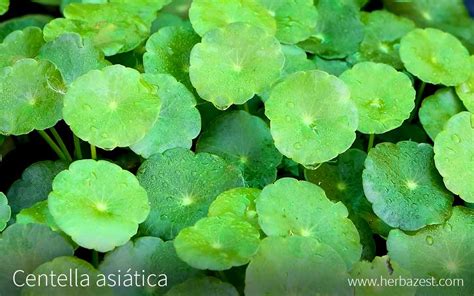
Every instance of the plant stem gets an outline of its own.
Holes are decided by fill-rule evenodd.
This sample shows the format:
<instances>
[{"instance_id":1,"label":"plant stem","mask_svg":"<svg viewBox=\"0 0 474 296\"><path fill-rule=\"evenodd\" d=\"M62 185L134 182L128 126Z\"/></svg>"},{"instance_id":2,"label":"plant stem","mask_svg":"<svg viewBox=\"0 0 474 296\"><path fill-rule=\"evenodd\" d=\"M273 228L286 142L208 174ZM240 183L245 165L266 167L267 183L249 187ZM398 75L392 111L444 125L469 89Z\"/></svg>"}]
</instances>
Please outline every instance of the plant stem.
<instances>
[{"instance_id":1,"label":"plant stem","mask_svg":"<svg viewBox=\"0 0 474 296\"><path fill-rule=\"evenodd\" d=\"M75 150L75 154L78 160L83 158L82 154L81 145L79 138L75 135L73 133L73 138Z\"/></svg>"},{"instance_id":2,"label":"plant stem","mask_svg":"<svg viewBox=\"0 0 474 296\"><path fill-rule=\"evenodd\" d=\"M97 155L96 148L94 145L90 144L91 158L95 160L97 159Z\"/></svg>"},{"instance_id":3,"label":"plant stem","mask_svg":"<svg viewBox=\"0 0 474 296\"><path fill-rule=\"evenodd\" d=\"M66 158L65 156L59 147L53 140L46 132L42 130L38 130L38 132L43 139L45 140L52 149L58 156L61 160L66 160Z\"/></svg>"},{"instance_id":4,"label":"plant stem","mask_svg":"<svg viewBox=\"0 0 474 296\"><path fill-rule=\"evenodd\" d=\"M71 162L72 162L72 158L64 142L61 137L57 131L53 126L50 130L62 151L67 160L68 160Z\"/></svg>"},{"instance_id":5,"label":"plant stem","mask_svg":"<svg viewBox=\"0 0 474 296\"><path fill-rule=\"evenodd\" d=\"M99 264L99 255L98 251L94 250L92 250L92 262L93 266L97 268Z\"/></svg>"},{"instance_id":6,"label":"plant stem","mask_svg":"<svg viewBox=\"0 0 474 296\"><path fill-rule=\"evenodd\" d=\"M367 151L368 153L372 148L374 144L375 136L375 134L370 134L369 137L369 139Z\"/></svg>"},{"instance_id":7,"label":"plant stem","mask_svg":"<svg viewBox=\"0 0 474 296\"><path fill-rule=\"evenodd\" d=\"M244 103L244 105L243 106L245 111L249 113L250 113L250 111L248 103Z\"/></svg>"}]
</instances>

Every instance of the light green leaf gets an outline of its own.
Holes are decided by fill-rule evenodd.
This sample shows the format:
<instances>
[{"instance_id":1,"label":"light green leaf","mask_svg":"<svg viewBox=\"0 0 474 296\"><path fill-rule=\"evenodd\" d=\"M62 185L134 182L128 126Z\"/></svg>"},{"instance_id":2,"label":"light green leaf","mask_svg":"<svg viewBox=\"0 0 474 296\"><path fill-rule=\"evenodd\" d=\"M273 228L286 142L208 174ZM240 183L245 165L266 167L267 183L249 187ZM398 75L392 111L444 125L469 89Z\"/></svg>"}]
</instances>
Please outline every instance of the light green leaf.
<instances>
[{"instance_id":1,"label":"light green leaf","mask_svg":"<svg viewBox=\"0 0 474 296\"><path fill-rule=\"evenodd\" d=\"M145 81L138 71L119 65L112 65L99 70L93 70L75 80L70 86L64 100L64 119L78 137L94 145L104 149L110 149L129 146L136 143L143 138L155 123L158 117L161 103L159 98L156 94L156 87Z\"/></svg>"},{"instance_id":2,"label":"light green leaf","mask_svg":"<svg viewBox=\"0 0 474 296\"><path fill-rule=\"evenodd\" d=\"M474 283L471 281L474 276L472 249L474 241L474 210L462 207L455 207L449 220L444 225L429 226L413 234L406 234L399 230L392 230L387 241L388 256L412 273L413 277L422 278L430 278L434 277L436 282L441 279L459 279L463 280L463 286L436 287L418 288L417 295L467 295L474 290Z\"/></svg>"},{"instance_id":3,"label":"light green leaf","mask_svg":"<svg viewBox=\"0 0 474 296\"><path fill-rule=\"evenodd\" d=\"M353 289L347 285L348 273L343 260L332 248L319 242L315 238L295 236L291 237L267 237L261 243L258 252L252 259L246 271L245 290L245 295L353 295Z\"/></svg>"},{"instance_id":4,"label":"light green leaf","mask_svg":"<svg viewBox=\"0 0 474 296\"><path fill-rule=\"evenodd\" d=\"M67 84L71 84L75 79L91 70L100 69L111 64L105 60L103 53L95 48L89 39L82 40L81 36L75 33L66 33L47 43L42 47L38 58L48 60L58 68Z\"/></svg>"},{"instance_id":5,"label":"light green leaf","mask_svg":"<svg viewBox=\"0 0 474 296\"><path fill-rule=\"evenodd\" d=\"M24 29L15 31L6 36L2 43L0 45L0 67L12 66L15 62L23 58L35 58L38 54L40 49L44 43L43 36L41 29L37 27L27 27Z\"/></svg>"},{"instance_id":6,"label":"light green leaf","mask_svg":"<svg viewBox=\"0 0 474 296\"><path fill-rule=\"evenodd\" d=\"M343 60L328 60L318 57L320 56L315 55L312 59L316 66L316 69L323 71L335 76L340 76L343 72L347 70L351 67L349 63L347 61Z\"/></svg>"},{"instance_id":7,"label":"light green leaf","mask_svg":"<svg viewBox=\"0 0 474 296\"><path fill-rule=\"evenodd\" d=\"M463 103L464 105L470 112L474 112L474 56L470 56L470 61L471 69L469 79L457 86L456 87L456 93L459 97Z\"/></svg>"},{"instance_id":8,"label":"light green leaf","mask_svg":"<svg viewBox=\"0 0 474 296\"><path fill-rule=\"evenodd\" d=\"M9 205L8 204L8 200L4 193L0 192L0 232L4 230L11 217L11 209Z\"/></svg>"},{"instance_id":9,"label":"light green leaf","mask_svg":"<svg viewBox=\"0 0 474 296\"><path fill-rule=\"evenodd\" d=\"M221 29L212 30L204 36L201 42L195 45L191 53L190 62L190 78L199 95L205 100L212 102L219 109L224 110L233 104L242 104L251 99L254 95L263 91L279 78L284 64L284 57L278 40L257 27L244 23L233 23Z\"/></svg>"},{"instance_id":10,"label":"light green leaf","mask_svg":"<svg viewBox=\"0 0 474 296\"><path fill-rule=\"evenodd\" d=\"M316 26L318 14L313 2L313 0L294 0L290 1L284 0L258 0L259 3L262 4L275 19L277 28L276 36L282 43L293 44L304 40L311 36Z\"/></svg>"},{"instance_id":11,"label":"light green leaf","mask_svg":"<svg viewBox=\"0 0 474 296\"><path fill-rule=\"evenodd\" d=\"M261 29L274 36L276 29L276 22L269 12L255 0L231 0L221 1L193 0L189 12L189 17L195 31L201 36L210 31L217 28L222 28L232 23L243 22ZM242 31L243 36L247 34Z\"/></svg>"},{"instance_id":12,"label":"light green leaf","mask_svg":"<svg viewBox=\"0 0 474 296\"><path fill-rule=\"evenodd\" d=\"M292 235L317 238L321 242L328 245L338 252L348 267L359 260L362 248L359 242L359 235L353 223L347 218L348 212L345 206L341 203L333 203L326 196L323 189L316 185L311 183L290 178L283 178L278 180L273 184L265 187L256 201L256 206L259 223L264 233L269 236L292 236Z\"/></svg>"},{"instance_id":13,"label":"light green leaf","mask_svg":"<svg viewBox=\"0 0 474 296\"><path fill-rule=\"evenodd\" d=\"M311 167L331 159L348 149L355 140L355 133L358 123L357 109L351 100L348 88L341 80L324 72L315 70L295 73L290 75L284 80L273 88L269 100L265 102L265 114L270 120L270 126L275 145L282 154L307 167Z\"/></svg>"},{"instance_id":14,"label":"light green leaf","mask_svg":"<svg viewBox=\"0 0 474 296\"><path fill-rule=\"evenodd\" d=\"M146 51L143 57L143 61L146 73L157 74L169 74L173 76L180 82L184 84L191 90L193 89L190 81L189 74L190 53L195 44L200 41L200 37L189 27L184 25L172 26L162 28L157 32L150 36L146 44Z\"/></svg>"},{"instance_id":15,"label":"light green leaf","mask_svg":"<svg viewBox=\"0 0 474 296\"><path fill-rule=\"evenodd\" d=\"M444 88L434 92L436 93L422 100L422 104L419 110L419 119L422 124L424 129L431 139L434 140L438 134L442 131L447 121L454 115L465 110L463 104L456 95L453 89L449 88Z\"/></svg>"},{"instance_id":16,"label":"light green leaf","mask_svg":"<svg viewBox=\"0 0 474 296\"><path fill-rule=\"evenodd\" d=\"M188 296L191 290L193 296L237 296L239 295L236 289L230 284L226 282L223 282L216 278L210 277L197 277L199 278L190 279L183 283L171 289L165 296Z\"/></svg>"},{"instance_id":17,"label":"light green leaf","mask_svg":"<svg viewBox=\"0 0 474 296\"><path fill-rule=\"evenodd\" d=\"M151 276L151 284L155 285L166 276L167 287L162 287L158 286L154 287L147 285L138 287L136 286L129 287L119 286L114 287L114 295L124 296L145 295L163 295L171 288L176 285L197 274L199 272L192 268L178 258L172 241L163 242L161 239L153 237L142 237L133 242L131 241L125 245L116 249L105 256L104 260L100 265L100 270L106 276L113 276L122 273L122 277L127 274L132 275L137 272L146 276L154 274L157 277ZM163 280L159 283L163 284Z\"/></svg>"},{"instance_id":18,"label":"light green leaf","mask_svg":"<svg viewBox=\"0 0 474 296\"><path fill-rule=\"evenodd\" d=\"M193 94L182 84L177 81L172 76L165 74L146 74L142 77L149 83L157 87L157 96L160 97L162 106L157 120L153 126L147 133L143 139L134 144L130 147L134 152L146 158L156 153L161 153L169 149L178 147L187 148L191 148L193 139L197 137L201 129L201 117L196 107L196 101Z\"/></svg>"},{"instance_id":19,"label":"light green leaf","mask_svg":"<svg viewBox=\"0 0 474 296\"><path fill-rule=\"evenodd\" d=\"M244 111L235 111L217 118L201 135L197 143L196 151L201 152L208 152L219 156L241 169L246 183L250 187L256 187L261 188L270 183L274 182L276 178L277 168L281 161L281 155L273 144L273 140L268 126L263 120Z\"/></svg>"},{"instance_id":20,"label":"light green leaf","mask_svg":"<svg viewBox=\"0 0 474 296\"><path fill-rule=\"evenodd\" d=\"M137 231L138 225L146 219L150 210L146 191L140 186L135 176L116 165L106 161L80 160L71 164L69 169L58 174L53 181L53 191L49 194L48 201L49 209L57 225L77 243L83 247L103 252L109 251L116 247L125 244Z\"/></svg>"},{"instance_id":21,"label":"light green leaf","mask_svg":"<svg viewBox=\"0 0 474 296\"><path fill-rule=\"evenodd\" d=\"M416 29L407 34L401 39L400 46L400 56L407 70L423 81L433 84L442 84L448 86L453 86L461 84L469 78L470 70L470 64L469 53L459 40L450 34L433 28Z\"/></svg>"},{"instance_id":22,"label":"light green leaf","mask_svg":"<svg viewBox=\"0 0 474 296\"><path fill-rule=\"evenodd\" d=\"M429 144L404 141L396 144L388 143L382 143L371 149L365 162L365 168L363 172L363 184L366 197L371 202L375 214L390 226L410 231L414 231L432 224L441 224L450 216L453 199L452 195L444 188L441 177L436 170L433 159L433 149Z\"/></svg>"},{"instance_id":23,"label":"light green leaf","mask_svg":"<svg viewBox=\"0 0 474 296\"><path fill-rule=\"evenodd\" d=\"M357 64L352 68L344 72L340 77L348 86L351 94L351 99L357 106L359 117L359 123L358 130L367 134L380 134L396 128L402 125L403 121L409 118L412 110L415 106L415 97L416 93L408 76L401 72L396 71L393 67L381 63L363 62Z\"/></svg>"},{"instance_id":24,"label":"light green leaf","mask_svg":"<svg viewBox=\"0 0 474 296\"><path fill-rule=\"evenodd\" d=\"M5 14L8 10L9 9L10 1L8 0L0 0L0 15L1 15Z\"/></svg>"},{"instance_id":25,"label":"light green leaf","mask_svg":"<svg viewBox=\"0 0 474 296\"><path fill-rule=\"evenodd\" d=\"M23 209L17 214L15 218L17 223L22 224L27 224L31 223L42 224L49 226L53 230L58 232L59 228L56 224L53 217L49 211L47 199L39 202L28 208Z\"/></svg>"},{"instance_id":26,"label":"light green leaf","mask_svg":"<svg viewBox=\"0 0 474 296\"><path fill-rule=\"evenodd\" d=\"M73 248L61 235L53 231L46 226L37 224L14 224L6 229L2 234L0 238L0 260L3 264L0 264L0 284L2 295L20 295L20 287L16 286L12 280L14 273L19 270L23 270L25 272L17 274L15 278L18 283L25 283L25 279L28 274L33 272L38 266L59 256L71 256L73 253Z\"/></svg>"},{"instance_id":27,"label":"light green leaf","mask_svg":"<svg viewBox=\"0 0 474 296\"><path fill-rule=\"evenodd\" d=\"M259 246L260 240L260 234L258 230L249 223L234 216L228 215L209 217L200 220L193 226L181 230L175 239L174 244L178 257L191 266L198 269L225 270L235 266L240 266L248 263L250 259L256 252Z\"/></svg>"},{"instance_id":28,"label":"light green leaf","mask_svg":"<svg viewBox=\"0 0 474 296\"><path fill-rule=\"evenodd\" d=\"M19 135L26 134L34 130L43 130L54 126L62 117L63 93L64 86L61 75L54 65L47 61L38 61L28 58L17 61L13 66L0 69L0 134L10 135L8 134Z\"/></svg>"},{"instance_id":29,"label":"light green leaf","mask_svg":"<svg viewBox=\"0 0 474 296\"><path fill-rule=\"evenodd\" d=\"M465 111L451 117L445 125L443 131L439 133L435 139L435 143L434 148L435 154L434 158L436 167L443 178L444 183L450 191L458 195L465 201L470 203L474 202L474 174L474 114L466 111Z\"/></svg>"},{"instance_id":30,"label":"light green leaf","mask_svg":"<svg viewBox=\"0 0 474 296\"><path fill-rule=\"evenodd\" d=\"M181 229L194 225L198 220L206 216L210 204L219 194L229 189L243 186L243 179L239 170L217 156L205 153L199 153L195 154L189 150L182 148L177 148L166 151L162 154L155 154L143 163L137 174L140 184L147 190L151 205L151 214L143 224L141 229L143 233L167 239L173 239Z\"/></svg>"}]
</instances>

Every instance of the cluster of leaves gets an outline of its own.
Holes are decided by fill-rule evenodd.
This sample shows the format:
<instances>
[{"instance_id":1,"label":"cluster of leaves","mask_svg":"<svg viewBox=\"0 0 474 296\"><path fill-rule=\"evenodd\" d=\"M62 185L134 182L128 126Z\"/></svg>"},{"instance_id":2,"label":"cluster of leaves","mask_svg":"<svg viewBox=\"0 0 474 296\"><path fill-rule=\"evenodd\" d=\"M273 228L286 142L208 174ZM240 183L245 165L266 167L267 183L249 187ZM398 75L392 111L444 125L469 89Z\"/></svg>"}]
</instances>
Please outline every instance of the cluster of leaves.
<instances>
[{"instance_id":1,"label":"cluster of leaves","mask_svg":"<svg viewBox=\"0 0 474 296\"><path fill-rule=\"evenodd\" d=\"M34 151L38 133L56 153L56 159L33 162L0 198L0 295L20 295L225 295L469 295L474 291L474 209L474 35L474 25L461 0L413 1L385 0L382 8L363 0L193 0L34 0L63 16L27 15L8 19L0 24L0 157L8 158L19 138ZM89 275L142 272L168 275L168 287L63 288L31 287L21 289L12 283L12 274L19 269L29 273L63 272L72 268ZM435 277L464 279L463 287L350 287L349 278L381 278ZM0 0L0 15L8 11L9 1Z\"/></svg>"}]
</instances>

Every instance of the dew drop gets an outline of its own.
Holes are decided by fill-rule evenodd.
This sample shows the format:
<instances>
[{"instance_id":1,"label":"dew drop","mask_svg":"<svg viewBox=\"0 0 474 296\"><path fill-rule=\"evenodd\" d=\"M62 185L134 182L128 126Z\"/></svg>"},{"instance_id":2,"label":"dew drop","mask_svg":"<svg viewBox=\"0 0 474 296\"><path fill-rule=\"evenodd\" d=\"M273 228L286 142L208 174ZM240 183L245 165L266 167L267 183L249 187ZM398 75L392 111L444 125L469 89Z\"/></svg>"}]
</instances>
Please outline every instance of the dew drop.
<instances>
[{"instance_id":1,"label":"dew drop","mask_svg":"<svg viewBox=\"0 0 474 296\"><path fill-rule=\"evenodd\" d=\"M451 136L452 141L456 143L460 143L461 141L460 137L458 135L454 134Z\"/></svg>"},{"instance_id":2,"label":"dew drop","mask_svg":"<svg viewBox=\"0 0 474 296\"><path fill-rule=\"evenodd\" d=\"M292 102L288 102L287 105L288 108L294 108L295 106L296 105Z\"/></svg>"},{"instance_id":3,"label":"dew drop","mask_svg":"<svg viewBox=\"0 0 474 296\"><path fill-rule=\"evenodd\" d=\"M432 237L431 236L427 236L426 239L426 243L429 245L433 245L434 241Z\"/></svg>"},{"instance_id":4,"label":"dew drop","mask_svg":"<svg viewBox=\"0 0 474 296\"><path fill-rule=\"evenodd\" d=\"M101 137L103 138L107 138L110 136L106 133L101 133Z\"/></svg>"},{"instance_id":5,"label":"dew drop","mask_svg":"<svg viewBox=\"0 0 474 296\"><path fill-rule=\"evenodd\" d=\"M84 104L83 107L85 110L90 111L92 110L92 107L88 104Z\"/></svg>"},{"instance_id":6,"label":"dew drop","mask_svg":"<svg viewBox=\"0 0 474 296\"><path fill-rule=\"evenodd\" d=\"M299 149L298 150L302 148L302 147L301 143L297 142L295 143L293 144L295 145L293 145L295 149Z\"/></svg>"},{"instance_id":7,"label":"dew drop","mask_svg":"<svg viewBox=\"0 0 474 296\"><path fill-rule=\"evenodd\" d=\"M91 126L90 129L91 132L96 133L98 130L98 128L94 126Z\"/></svg>"}]
</instances>

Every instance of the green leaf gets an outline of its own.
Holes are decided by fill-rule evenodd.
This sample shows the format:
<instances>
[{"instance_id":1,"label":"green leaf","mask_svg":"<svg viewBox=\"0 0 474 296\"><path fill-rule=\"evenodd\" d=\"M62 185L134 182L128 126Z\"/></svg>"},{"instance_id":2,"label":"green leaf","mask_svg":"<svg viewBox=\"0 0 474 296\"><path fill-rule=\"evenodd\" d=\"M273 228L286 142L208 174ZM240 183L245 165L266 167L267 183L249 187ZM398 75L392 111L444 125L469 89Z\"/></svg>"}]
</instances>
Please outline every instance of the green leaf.
<instances>
[{"instance_id":1,"label":"green leaf","mask_svg":"<svg viewBox=\"0 0 474 296\"><path fill-rule=\"evenodd\" d=\"M379 63L384 63L390 65L396 69L403 69L403 64L400 58L399 53L400 39L406 34L414 29L415 29L415 24L410 20L400 16L391 13L385 10L378 10L368 13L361 13L361 19L364 24L364 38L359 48L359 59L363 61L371 61Z\"/></svg>"},{"instance_id":2,"label":"green leaf","mask_svg":"<svg viewBox=\"0 0 474 296\"><path fill-rule=\"evenodd\" d=\"M252 259L246 271L245 290L245 295L353 295L353 289L347 285L348 274L343 260L332 248L312 238L295 236L286 238L278 237L267 237L261 243L258 252Z\"/></svg>"},{"instance_id":3,"label":"green leaf","mask_svg":"<svg viewBox=\"0 0 474 296\"><path fill-rule=\"evenodd\" d=\"M91 70L100 69L111 64L106 61L102 52L95 48L89 39L82 40L81 36L75 33L66 33L47 43L42 47L38 57L41 59L48 60L57 66L67 84L71 84L75 79Z\"/></svg>"},{"instance_id":4,"label":"green leaf","mask_svg":"<svg viewBox=\"0 0 474 296\"><path fill-rule=\"evenodd\" d=\"M11 209L9 205L8 204L8 200L4 193L0 192L0 232L4 230L11 217Z\"/></svg>"},{"instance_id":5,"label":"green leaf","mask_svg":"<svg viewBox=\"0 0 474 296\"><path fill-rule=\"evenodd\" d=\"M388 255L403 267L412 273L413 277L422 278L430 278L434 277L436 281L443 279L463 279L463 286L436 287L420 288L417 294L424 295L464 295L469 293L474 290L472 279L474 275L472 251L472 247L474 240L474 210L462 207L454 207L452 215L444 225L429 226L421 230L414 234L406 234L399 230L392 230L388 238L387 243Z\"/></svg>"},{"instance_id":6,"label":"green leaf","mask_svg":"<svg viewBox=\"0 0 474 296\"><path fill-rule=\"evenodd\" d=\"M222 28L232 23L243 22L261 29L274 36L276 29L276 24L275 20L267 10L255 0L231 0L221 1L193 0L189 12L189 18L195 31L201 36L210 31L217 28ZM246 35L248 33L242 32L242 35Z\"/></svg>"},{"instance_id":7,"label":"green leaf","mask_svg":"<svg viewBox=\"0 0 474 296\"><path fill-rule=\"evenodd\" d=\"M462 103L456 95L453 89L449 88L442 88L435 92L436 93L422 100L422 104L419 110L419 119L422 124L425 131L433 141L442 130L448 120L454 115L465 110L465 109Z\"/></svg>"},{"instance_id":8,"label":"green leaf","mask_svg":"<svg viewBox=\"0 0 474 296\"><path fill-rule=\"evenodd\" d=\"M255 200L260 194L261 190L254 188L234 188L220 194L212 203L209 208L208 217L230 215L248 222L253 226L259 229L257 213L256 212Z\"/></svg>"},{"instance_id":9,"label":"green leaf","mask_svg":"<svg viewBox=\"0 0 474 296\"><path fill-rule=\"evenodd\" d=\"M474 180L474 149L471 148L474 146L474 114L466 111L453 116L446 124L444 128L435 139L435 143L434 148L435 154L434 158L436 167L443 178L445 186L452 192L460 196L465 201L470 203L474 202L474 183L471 181Z\"/></svg>"},{"instance_id":10,"label":"green leaf","mask_svg":"<svg viewBox=\"0 0 474 296\"><path fill-rule=\"evenodd\" d=\"M10 1L8 0L0 0L0 15L1 15L5 14L8 10L9 9Z\"/></svg>"},{"instance_id":11,"label":"green leaf","mask_svg":"<svg viewBox=\"0 0 474 296\"><path fill-rule=\"evenodd\" d=\"M317 25L311 37L305 41L301 42L300 46L307 51L314 53L328 59L343 58L357 51L364 36L363 25L360 19L358 8L351 1L343 0L318 0L316 7L318 12Z\"/></svg>"},{"instance_id":12,"label":"green leaf","mask_svg":"<svg viewBox=\"0 0 474 296\"><path fill-rule=\"evenodd\" d=\"M244 23L233 23L223 28L211 31L204 36L201 42L195 45L191 53L190 62L190 78L199 95L205 100L212 102L219 109L224 110L233 104L242 104L251 99L254 95L263 91L279 78L284 64L284 57L278 40L257 27Z\"/></svg>"},{"instance_id":13,"label":"green leaf","mask_svg":"<svg viewBox=\"0 0 474 296\"><path fill-rule=\"evenodd\" d=\"M409 281L409 280L413 281L411 273L403 268L399 266L399 264L392 260L387 255L382 257L375 257L372 262L364 261L356 263L351 271L351 277L354 279L359 279L363 281L370 280L378 281L382 278L388 281L394 281L402 279ZM379 296L386 295L409 296L414 296L417 288L412 285L407 285L405 286L399 285L378 287L369 285L363 286L362 285L355 288L355 295Z\"/></svg>"},{"instance_id":14,"label":"green leaf","mask_svg":"<svg viewBox=\"0 0 474 296\"><path fill-rule=\"evenodd\" d=\"M461 84L469 78L470 72L470 64L469 53L459 40L450 34L433 28L416 29L407 34L401 39L400 46L400 55L404 65L408 71L423 81L433 84L442 84L448 86L453 86Z\"/></svg>"},{"instance_id":15,"label":"green leaf","mask_svg":"<svg viewBox=\"0 0 474 296\"><path fill-rule=\"evenodd\" d=\"M118 3L92 4L73 3L65 7L63 14L67 18L57 18L47 24L44 29L44 37L46 41L52 41L57 37L64 33L78 33L84 38L90 38L95 46L103 51L106 56L109 56L132 50L138 46L148 37L149 32L153 18L149 20L140 16L136 10L124 5Z\"/></svg>"},{"instance_id":16,"label":"green leaf","mask_svg":"<svg viewBox=\"0 0 474 296\"><path fill-rule=\"evenodd\" d=\"M189 77L189 62L191 50L195 44L200 41L200 37L189 27L184 25L172 26L162 28L157 32L151 35L146 44L146 51L143 57L143 61L146 73L157 74L169 74L173 76L180 82L184 84L191 90L193 89Z\"/></svg>"},{"instance_id":17,"label":"green leaf","mask_svg":"<svg viewBox=\"0 0 474 296\"><path fill-rule=\"evenodd\" d=\"M321 242L328 245L338 252L343 259L348 268L360 259L361 251L361 246L359 242L359 235L353 223L347 218L348 212L345 206L341 203L333 203L326 196L323 189L312 183L289 178L283 178L278 180L273 184L265 187L256 201L256 206L259 223L264 233L269 236L292 236L292 235L317 238Z\"/></svg>"},{"instance_id":18,"label":"green leaf","mask_svg":"<svg viewBox=\"0 0 474 296\"><path fill-rule=\"evenodd\" d=\"M99 70L92 70L75 80L70 86L64 99L64 119L78 137L94 145L104 149L110 149L129 146L136 143L143 138L155 123L158 117L161 103L159 98L156 94L156 87L145 81L141 74L136 70L119 65L112 65Z\"/></svg>"},{"instance_id":19,"label":"green leaf","mask_svg":"<svg viewBox=\"0 0 474 296\"><path fill-rule=\"evenodd\" d=\"M38 266L59 256L69 256L73 254L73 248L61 235L53 231L46 226L37 224L30 224L26 225L20 224L14 224L6 229L2 234L0 238L0 260L2 263L0 266L0 287L2 287L2 294L9 295L20 295L20 287L16 286L12 280L15 272L19 270L25 271L17 274L15 278L18 284L25 283L25 279L28 274L33 272Z\"/></svg>"},{"instance_id":20,"label":"green leaf","mask_svg":"<svg viewBox=\"0 0 474 296\"><path fill-rule=\"evenodd\" d=\"M415 106L415 97L416 93L408 76L401 72L396 71L393 67L385 64L369 62L363 62L357 64L352 68L344 72L340 77L348 85L351 95L352 101L356 104L359 115L359 123L358 130L363 133L370 134L380 134L396 128L402 125L403 121L409 118L411 112Z\"/></svg>"},{"instance_id":21,"label":"green leaf","mask_svg":"<svg viewBox=\"0 0 474 296\"><path fill-rule=\"evenodd\" d=\"M32 273L37 280L37 284L32 287L26 285L22 290L21 296L59 296L63 295L78 296L96 296L94 295L112 296L112 290L107 286L100 286L100 273L89 263L75 257L67 257L65 256L56 258L51 261L41 265ZM48 274L49 283L40 285L38 280ZM66 275L66 281L59 275ZM57 275L54 277L50 277L51 274Z\"/></svg>"},{"instance_id":22,"label":"green leaf","mask_svg":"<svg viewBox=\"0 0 474 296\"><path fill-rule=\"evenodd\" d=\"M177 81L172 76L165 74L146 74L142 77L149 83L157 87L157 95L161 100L161 107L158 119L153 126L147 133L145 137L130 147L134 152L146 158L156 153L161 153L169 149L179 147L191 149L192 144L192 140L198 136L201 129L201 117L196 107L196 101L193 94L182 84Z\"/></svg>"},{"instance_id":23,"label":"green leaf","mask_svg":"<svg viewBox=\"0 0 474 296\"><path fill-rule=\"evenodd\" d=\"M183 283L171 289L165 296L188 296L191 290L193 296L237 296L239 295L236 289L230 284L226 282L223 282L218 279L211 277L197 277L199 278L190 279Z\"/></svg>"},{"instance_id":24,"label":"green leaf","mask_svg":"<svg viewBox=\"0 0 474 296\"><path fill-rule=\"evenodd\" d=\"M0 41L3 41L6 36L13 32L17 30L21 30L31 26L42 28L53 18L47 15L33 14L30 15L25 15L20 17L14 18L9 19L1 23L0 24Z\"/></svg>"},{"instance_id":25,"label":"green leaf","mask_svg":"<svg viewBox=\"0 0 474 296\"><path fill-rule=\"evenodd\" d=\"M63 90L64 87L61 75L54 65L47 61L37 61L29 58L17 61L13 66L0 69L0 134L10 135L8 134L19 135L26 134L34 130L43 130L52 127L62 118Z\"/></svg>"},{"instance_id":26,"label":"green leaf","mask_svg":"<svg viewBox=\"0 0 474 296\"><path fill-rule=\"evenodd\" d=\"M83 247L103 252L109 251L116 247L125 244L137 231L138 225L146 219L150 210L146 191L140 186L135 176L116 165L106 161L80 160L71 164L69 169L58 174L53 181L53 191L49 194L48 201L49 209L57 225L77 243Z\"/></svg>"},{"instance_id":27,"label":"green leaf","mask_svg":"<svg viewBox=\"0 0 474 296\"><path fill-rule=\"evenodd\" d=\"M163 295L172 287L199 273L178 258L172 241L163 242L161 239L153 237L142 237L134 241L130 241L125 245L116 249L105 256L104 260L100 265L100 270L106 277L116 275L121 272L123 277L127 274L132 275L136 272L146 275L146 277L153 274L157 277L150 277L153 285L156 284L166 276L167 287L151 287L146 284L140 287L134 286L130 287L118 286L114 287L114 295L124 296L143 295Z\"/></svg>"},{"instance_id":28,"label":"green leaf","mask_svg":"<svg viewBox=\"0 0 474 296\"><path fill-rule=\"evenodd\" d=\"M229 189L243 186L243 179L239 170L217 156L205 153L199 153L195 154L191 151L183 148L176 148L167 151L162 154L155 154L143 163L137 174L140 184L147 190L151 205L151 214L142 226L142 232L151 235L168 239L174 238L181 229L193 225L200 219L206 216L210 204L219 194Z\"/></svg>"},{"instance_id":29,"label":"green leaf","mask_svg":"<svg viewBox=\"0 0 474 296\"><path fill-rule=\"evenodd\" d=\"M295 0L291 1L281 0L258 0L259 3L262 4L275 19L277 28L276 37L283 43L294 44L304 40L311 36L316 26L318 14L316 8L313 3L313 0Z\"/></svg>"},{"instance_id":30,"label":"green leaf","mask_svg":"<svg viewBox=\"0 0 474 296\"><path fill-rule=\"evenodd\" d=\"M328 60L318 57L320 56L315 55L312 59L316 66L316 69L323 71L335 76L340 76L342 73L350 68L350 66L348 62L344 60Z\"/></svg>"},{"instance_id":31,"label":"green leaf","mask_svg":"<svg viewBox=\"0 0 474 296\"><path fill-rule=\"evenodd\" d=\"M23 209L17 214L15 218L17 223L22 224L27 224L31 223L42 224L49 226L53 230L58 232L59 228L56 224L53 217L49 211L47 199L36 203L32 206L28 208Z\"/></svg>"},{"instance_id":32,"label":"green leaf","mask_svg":"<svg viewBox=\"0 0 474 296\"><path fill-rule=\"evenodd\" d=\"M282 156L278 151L273 144L273 140L268 126L263 120L244 111L234 111L217 118L201 135L197 143L196 151L201 152L208 152L220 156L227 161L240 168L243 174L246 184L250 187L256 187L261 188L270 183L274 182L276 178L277 168L281 161Z\"/></svg>"},{"instance_id":33,"label":"green leaf","mask_svg":"<svg viewBox=\"0 0 474 296\"><path fill-rule=\"evenodd\" d=\"M36 27L27 27L24 29L15 31L6 36L2 43L0 45L0 67L12 66L15 62L21 59L26 58L33 58L37 56L40 49L44 43L43 34L40 28Z\"/></svg>"},{"instance_id":34,"label":"green leaf","mask_svg":"<svg viewBox=\"0 0 474 296\"><path fill-rule=\"evenodd\" d=\"M358 123L357 109L351 100L349 91L345 84L337 78L324 72L315 70L295 73L290 75L274 87L270 95L270 99L265 102L265 114L270 120L270 126L275 145L282 154L307 167L312 167L335 157L349 148L355 140L355 133Z\"/></svg>"},{"instance_id":35,"label":"green leaf","mask_svg":"<svg viewBox=\"0 0 474 296\"><path fill-rule=\"evenodd\" d=\"M470 61L471 69L469 79L457 86L456 87L456 93L459 97L463 103L466 108L471 112L474 112L474 56L470 56Z\"/></svg>"},{"instance_id":36,"label":"green leaf","mask_svg":"<svg viewBox=\"0 0 474 296\"><path fill-rule=\"evenodd\" d=\"M174 244L178 257L191 266L198 269L225 270L235 266L239 266L247 264L252 256L256 253L260 242L260 234L258 230L249 223L232 215L225 215L223 216L208 217L200 220L193 226L181 230L175 239Z\"/></svg>"},{"instance_id":37,"label":"green leaf","mask_svg":"<svg viewBox=\"0 0 474 296\"><path fill-rule=\"evenodd\" d=\"M15 181L9 189L7 194L12 211L15 215L23 209L29 208L40 201L46 200L52 189L52 183L55 176L60 172L64 170L68 167L68 163L61 161L40 161L29 166L22 174L21 179Z\"/></svg>"},{"instance_id":38,"label":"green leaf","mask_svg":"<svg viewBox=\"0 0 474 296\"><path fill-rule=\"evenodd\" d=\"M372 204L374 212L389 226L411 231L420 229L428 225L442 223L450 216L453 196L444 188L441 177L436 170L433 159L433 149L429 144L404 141L396 144L388 143L382 143L371 149L365 162L365 168L363 172L363 184L366 197Z\"/></svg>"}]
</instances>

